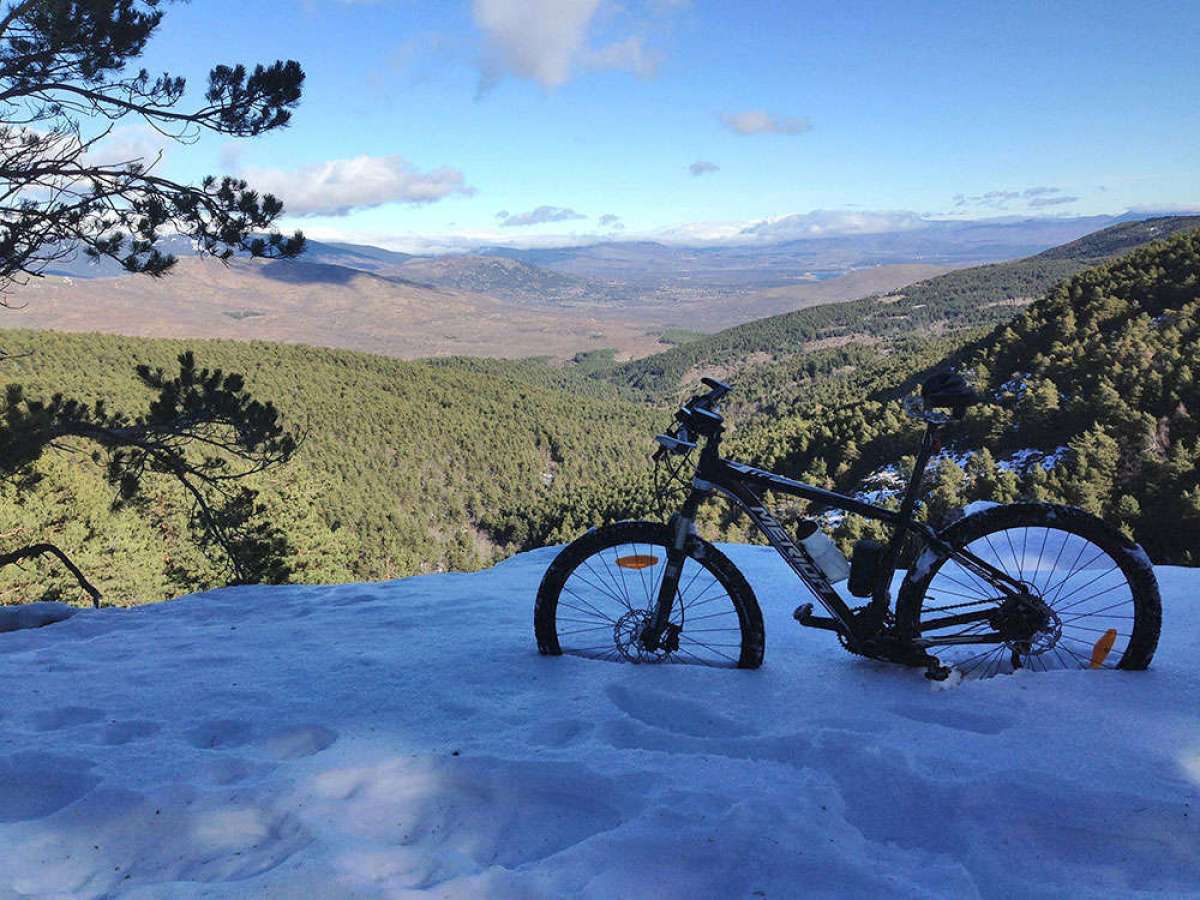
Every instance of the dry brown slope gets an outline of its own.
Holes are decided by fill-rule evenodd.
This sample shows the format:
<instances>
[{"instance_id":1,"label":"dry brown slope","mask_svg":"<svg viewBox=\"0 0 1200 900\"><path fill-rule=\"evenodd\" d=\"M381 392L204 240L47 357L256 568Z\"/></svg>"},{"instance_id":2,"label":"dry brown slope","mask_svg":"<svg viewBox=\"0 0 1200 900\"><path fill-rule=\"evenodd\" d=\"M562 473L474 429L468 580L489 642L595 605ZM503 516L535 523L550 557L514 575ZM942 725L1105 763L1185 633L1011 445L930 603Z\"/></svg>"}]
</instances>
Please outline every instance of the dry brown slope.
<instances>
[{"instance_id":1,"label":"dry brown slope","mask_svg":"<svg viewBox=\"0 0 1200 900\"><path fill-rule=\"evenodd\" d=\"M477 294L396 281L341 267L299 262L235 262L227 266L210 259L183 258L167 278L124 277L88 279L44 278L17 290L8 300L25 308L0 313L0 322L6 327L100 332L149 337L256 339L360 350L404 358L455 355L516 357L536 355L569 356L579 351L614 345L638 356L656 350L655 339L638 327L578 310L531 309Z\"/></svg>"},{"instance_id":2,"label":"dry brown slope","mask_svg":"<svg viewBox=\"0 0 1200 900\"><path fill-rule=\"evenodd\" d=\"M563 302L531 304L318 262L235 261L227 266L208 258L182 258L169 276L159 279L132 276L86 279L50 277L36 280L8 298L25 308L0 314L0 326L111 333L145 337L255 339L359 350L407 359L452 355L517 358L531 356L569 357L583 351L614 347L621 359L636 358L663 350L655 335L670 326L715 331L782 311L855 298L869 293L900 288L939 269L921 265L887 266L852 272L834 279L756 292L725 294L708 289L694 293L684 290L668 297L657 295L622 304Z\"/></svg>"}]
</instances>

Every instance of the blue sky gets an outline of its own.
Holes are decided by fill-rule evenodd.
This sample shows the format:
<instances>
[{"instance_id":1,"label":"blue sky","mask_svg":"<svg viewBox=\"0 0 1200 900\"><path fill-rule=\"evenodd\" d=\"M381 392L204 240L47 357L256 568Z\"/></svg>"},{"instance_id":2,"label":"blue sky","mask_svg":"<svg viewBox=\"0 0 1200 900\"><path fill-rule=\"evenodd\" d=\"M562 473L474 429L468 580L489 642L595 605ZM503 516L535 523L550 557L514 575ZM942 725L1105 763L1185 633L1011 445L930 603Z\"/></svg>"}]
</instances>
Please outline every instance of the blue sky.
<instances>
[{"instance_id":1,"label":"blue sky","mask_svg":"<svg viewBox=\"0 0 1200 900\"><path fill-rule=\"evenodd\" d=\"M168 147L163 171L186 177L233 170L282 196L292 213L287 221L311 234L408 248L465 246L477 241L550 242L605 234L719 240L755 222L796 214L806 230L898 228L923 218L1090 214L1200 205L1200 84L1194 56L1200 41L1200 2L786 2L678 0L277 0L269 4L205 0L172 6L144 61L148 69L184 73L198 90L211 63L296 58L308 73L303 101L286 131L247 142L208 137L193 147ZM136 144L147 136L125 128L116 139Z\"/></svg>"}]
</instances>

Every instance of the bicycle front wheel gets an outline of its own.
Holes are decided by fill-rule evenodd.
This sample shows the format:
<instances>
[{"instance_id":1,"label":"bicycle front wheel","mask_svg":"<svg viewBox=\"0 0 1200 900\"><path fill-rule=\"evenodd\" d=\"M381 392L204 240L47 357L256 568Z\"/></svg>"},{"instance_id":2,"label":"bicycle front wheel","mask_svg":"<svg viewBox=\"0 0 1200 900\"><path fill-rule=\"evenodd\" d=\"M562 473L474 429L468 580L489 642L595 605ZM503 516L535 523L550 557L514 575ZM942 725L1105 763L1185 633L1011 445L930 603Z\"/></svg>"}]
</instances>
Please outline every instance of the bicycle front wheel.
<instances>
[{"instance_id":1,"label":"bicycle front wheel","mask_svg":"<svg viewBox=\"0 0 1200 900\"><path fill-rule=\"evenodd\" d=\"M944 664L958 669L964 677L986 677L1024 667L1034 671L1099 668L1146 669L1155 651L1161 624L1161 601L1153 569L1143 551L1106 523L1077 508L1028 503L994 507L963 518L941 535L956 550L966 550L1024 586L1022 597L1008 597L949 555L919 558L903 589L896 616L918 637L935 643L932 649ZM993 644L954 644L955 639L1004 631L1018 636ZM958 617L986 612L986 617L963 623Z\"/></svg>"},{"instance_id":2,"label":"bicycle front wheel","mask_svg":"<svg viewBox=\"0 0 1200 900\"><path fill-rule=\"evenodd\" d=\"M764 640L762 617L753 591L733 563L712 545L695 537L690 542L673 605L666 645L651 653L639 645L640 633L653 619L673 534L665 525L649 522L621 522L588 532L564 549L549 567L539 588L535 609L535 630L540 652L547 655L569 654L616 662L697 664L717 667L756 668L762 663Z\"/></svg>"}]
</instances>

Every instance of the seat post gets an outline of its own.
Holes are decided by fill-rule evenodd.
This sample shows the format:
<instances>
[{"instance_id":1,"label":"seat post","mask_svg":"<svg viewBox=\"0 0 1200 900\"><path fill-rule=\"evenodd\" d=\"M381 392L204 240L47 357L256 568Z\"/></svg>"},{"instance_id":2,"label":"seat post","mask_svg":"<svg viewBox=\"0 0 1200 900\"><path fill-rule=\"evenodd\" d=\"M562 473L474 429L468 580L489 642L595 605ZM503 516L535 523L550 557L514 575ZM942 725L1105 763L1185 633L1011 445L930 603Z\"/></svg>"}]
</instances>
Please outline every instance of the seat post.
<instances>
[{"instance_id":1,"label":"seat post","mask_svg":"<svg viewBox=\"0 0 1200 900\"><path fill-rule=\"evenodd\" d=\"M906 492L901 504L900 515L906 520L910 519L920 494L924 474L931 456L941 448L941 424L929 422L925 431Z\"/></svg>"},{"instance_id":2,"label":"seat post","mask_svg":"<svg viewBox=\"0 0 1200 900\"><path fill-rule=\"evenodd\" d=\"M895 527L878 572L870 606L871 613L876 623L882 623L890 605L890 586L892 577L898 564L902 548L907 537L907 524L911 521L921 490L924 472L932 455L941 445L941 424L929 422L922 441L907 488L899 509L900 523Z\"/></svg>"}]
</instances>

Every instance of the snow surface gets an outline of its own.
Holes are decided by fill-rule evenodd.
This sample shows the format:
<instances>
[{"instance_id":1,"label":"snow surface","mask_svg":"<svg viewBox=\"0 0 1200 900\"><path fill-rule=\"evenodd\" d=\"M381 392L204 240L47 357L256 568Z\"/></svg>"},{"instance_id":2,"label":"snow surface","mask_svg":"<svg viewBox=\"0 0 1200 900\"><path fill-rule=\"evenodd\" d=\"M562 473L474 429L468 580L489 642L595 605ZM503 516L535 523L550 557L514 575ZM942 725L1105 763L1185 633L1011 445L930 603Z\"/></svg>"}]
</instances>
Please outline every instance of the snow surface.
<instances>
[{"instance_id":1,"label":"snow surface","mask_svg":"<svg viewBox=\"0 0 1200 900\"><path fill-rule=\"evenodd\" d=\"M1163 639L1152 671L1021 673L942 689L914 671L848 656L828 633L799 628L789 613L806 596L778 558L765 547L725 547L757 590L767 626L767 658L758 672L538 657L530 625L534 592L555 548L523 554L482 573L434 575L371 585L230 588L141 608L88 610L48 627L0 634L0 896L388 896L791 897L795 896L1108 897L1146 892L1200 896L1200 570L1159 567L1165 606Z\"/></svg>"},{"instance_id":2,"label":"snow surface","mask_svg":"<svg viewBox=\"0 0 1200 900\"><path fill-rule=\"evenodd\" d=\"M64 603L54 602L36 602L14 606L0 606L0 633L42 627L67 619L77 613L77 608Z\"/></svg>"}]
</instances>

